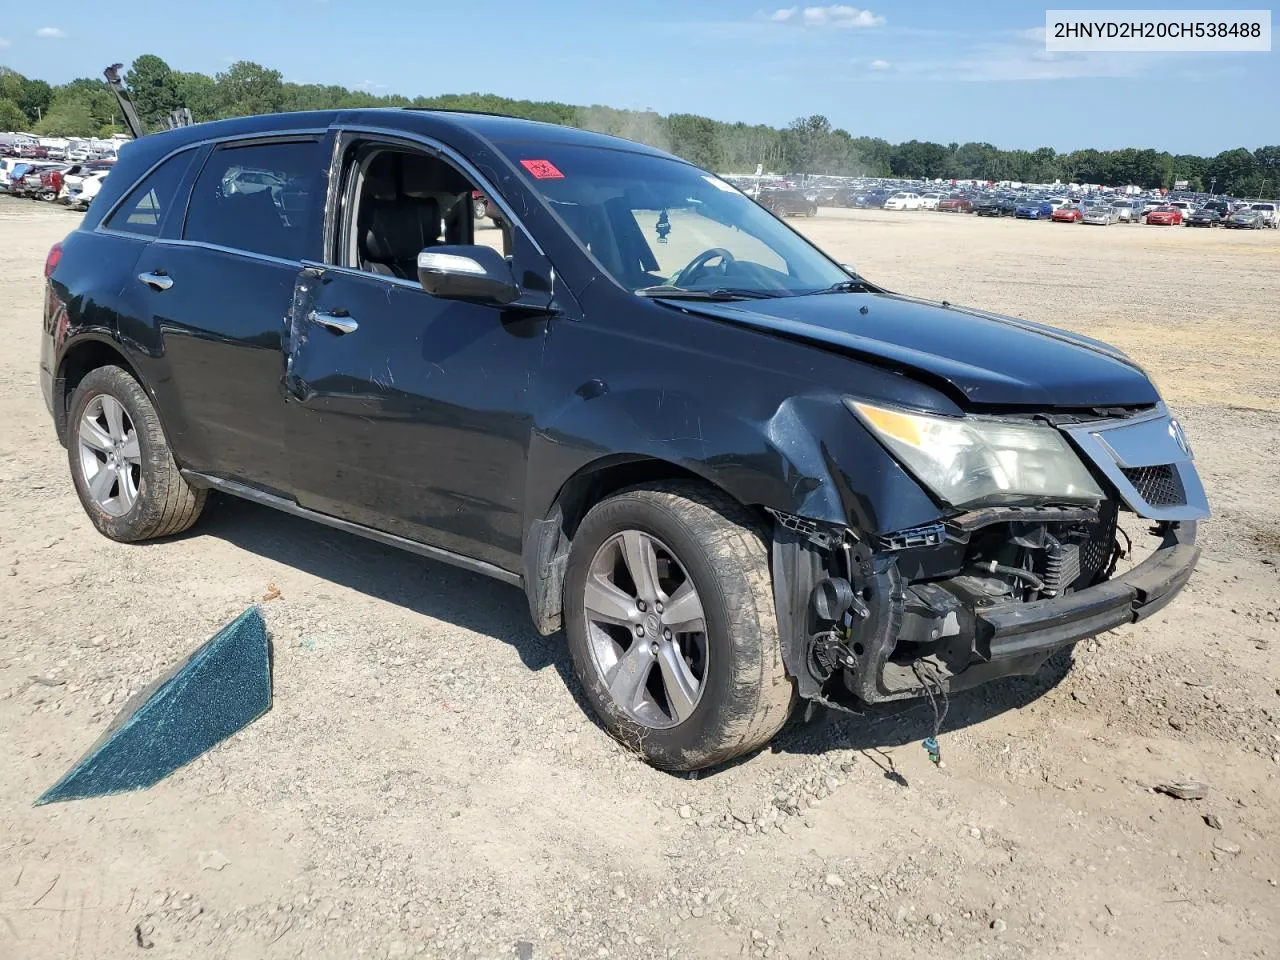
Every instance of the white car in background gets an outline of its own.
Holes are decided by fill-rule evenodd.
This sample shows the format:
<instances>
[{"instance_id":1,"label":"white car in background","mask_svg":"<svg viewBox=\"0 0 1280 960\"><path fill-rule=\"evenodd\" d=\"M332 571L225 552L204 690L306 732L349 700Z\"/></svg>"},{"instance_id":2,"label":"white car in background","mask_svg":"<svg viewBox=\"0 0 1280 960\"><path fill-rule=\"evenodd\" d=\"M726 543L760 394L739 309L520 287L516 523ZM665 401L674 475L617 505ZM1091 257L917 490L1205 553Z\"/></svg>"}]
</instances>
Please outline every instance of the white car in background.
<instances>
[{"instance_id":1,"label":"white car in background","mask_svg":"<svg viewBox=\"0 0 1280 960\"><path fill-rule=\"evenodd\" d=\"M1182 200L1169 201L1167 205L1177 208L1182 212L1182 223L1185 227L1190 216L1197 208L1193 202Z\"/></svg>"},{"instance_id":2,"label":"white car in background","mask_svg":"<svg viewBox=\"0 0 1280 960\"><path fill-rule=\"evenodd\" d=\"M0 159L0 191L8 192L11 174L13 170L18 164L28 162L21 158L7 157Z\"/></svg>"},{"instance_id":3,"label":"white car in background","mask_svg":"<svg viewBox=\"0 0 1280 960\"><path fill-rule=\"evenodd\" d=\"M920 197L920 201L919 208L926 210L936 210L944 195L940 193L926 193Z\"/></svg>"},{"instance_id":4,"label":"white car in background","mask_svg":"<svg viewBox=\"0 0 1280 960\"><path fill-rule=\"evenodd\" d=\"M110 170L101 170L92 172L82 177L77 178L77 182L69 187L64 186L64 191L60 199L72 209L86 209L98 194L103 183Z\"/></svg>"},{"instance_id":5,"label":"white car in background","mask_svg":"<svg viewBox=\"0 0 1280 960\"><path fill-rule=\"evenodd\" d=\"M1252 202L1249 206L1251 210L1261 213L1264 221L1265 226L1274 229L1280 227L1280 209L1276 203L1266 201Z\"/></svg>"},{"instance_id":6,"label":"white car in background","mask_svg":"<svg viewBox=\"0 0 1280 960\"><path fill-rule=\"evenodd\" d=\"M1048 198L1048 201L1051 205L1054 211L1059 209L1072 203L1072 201L1068 198L1055 196Z\"/></svg>"},{"instance_id":7,"label":"white car in background","mask_svg":"<svg viewBox=\"0 0 1280 960\"><path fill-rule=\"evenodd\" d=\"M890 196L884 203L884 209L889 210L916 210L921 208L921 199L920 195L910 192L898 192Z\"/></svg>"}]
</instances>

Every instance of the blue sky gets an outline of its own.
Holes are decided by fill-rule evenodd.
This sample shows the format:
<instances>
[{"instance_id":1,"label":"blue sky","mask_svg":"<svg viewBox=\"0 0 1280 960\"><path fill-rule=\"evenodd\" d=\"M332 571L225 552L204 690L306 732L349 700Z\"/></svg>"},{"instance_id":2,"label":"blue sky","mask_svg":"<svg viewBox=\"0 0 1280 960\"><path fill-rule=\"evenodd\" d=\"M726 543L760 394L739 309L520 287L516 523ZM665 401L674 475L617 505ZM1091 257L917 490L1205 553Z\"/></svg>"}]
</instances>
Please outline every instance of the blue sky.
<instances>
[{"instance_id":1,"label":"blue sky","mask_svg":"<svg viewBox=\"0 0 1280 960\"><path fill-rule=\"evenodd\" d=\"M64 0L52 5L18 4L0 20L0 63L53 82L100 74L104 65L155 52L177 69L215 73L240 58L277 68L291 81L336 83L383 93L489 92L518 97L703 114L719 119L784 124L800 114L821 113L851 133L900 140L987 141L1006 148L1143 146L1201 154L1280 141L1280 73L1276 53L1192 54L1046 54L1042 43L1045 6L997 0L977 4L936 0L891 4L789 6L782 0L648 0L642 4L607 0L379 0L222 0L216 3Z\"/></svg>"}]
</instances>

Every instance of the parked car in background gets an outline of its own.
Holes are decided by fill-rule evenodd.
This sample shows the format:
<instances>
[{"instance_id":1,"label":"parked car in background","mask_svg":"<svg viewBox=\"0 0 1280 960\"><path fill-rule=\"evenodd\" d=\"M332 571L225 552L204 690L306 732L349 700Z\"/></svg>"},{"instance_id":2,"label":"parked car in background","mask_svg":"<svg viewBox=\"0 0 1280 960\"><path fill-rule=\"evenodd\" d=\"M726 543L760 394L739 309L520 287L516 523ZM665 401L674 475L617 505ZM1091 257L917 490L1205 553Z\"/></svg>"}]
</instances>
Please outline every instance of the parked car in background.
<instances>
[{"instance_id":1,"label":"parked car in background","mask_svg":"<svg viewBox=\"0 0 1280 960\"><path fill-rule=\"evenodd\" d=\"M979 216L999 217L1006 216L1013 216L1017 206L1017 201L1011 197L999 196L988 196L977 200L974 204L974 213Z\"/></svg>"},{"instance_id":2,"label":"parked car in background","mask_svg":"<svg viewBox=\"0 0 1280 960\"><path fill-rule=\"evenodd\" d=\"M887 210L903 211L920 209L921 199L919 195L913 192L897 192L890 196L884 203L883 208Z\"/></svg>"},{"instance_id":3,"label":"parked car in background","mask_svg":"<svg viewBox=\"0 0 1280 960\"><path fill-rule=\"evenodd\" d=\"M1232 229L1262 229L1267 226L1262 212L1251 208L1244 208L1236 211L1222 221L1221 225L1225 228Z\"/></svg>"},{"instance_id":4,"label":"parked car in background","mask_svg":"<svg viewBox=\"0 0 1280 960\"><path fill-rule=\"evenodd\" d=\"M1117 214L1115 208L1107 204L1097 203L1090 207L1083 215L1081 222L1085 224L1107 226L1117 221Z\"/></svg>"},{"instance_id":5,"label":"parked car in background","mask_svg":"<svg viewBox=\"0 0 1280 960\"><path fill-rule=\"evenodd\" d=\"M1223 218L1223 212L1216 207L1206 206L1195 211L1187 217L1186 224L1190 227L1199 227L1212 228L1221 226Z\"/></svg>"},{"instance_id":6,"label":"parked car in background","mask_svg":"<svg viewBox=\"0 0 1280 960\"><path fill-rule=\"evenodd\" d=\"M1079 206L1072 204L1067 204L1054 210L1051 215L1051 220L1055 222L1061 222L1078 223L1083 220L1084 214L1082 210Z\"/></svg>"},{"instance_id":7,"label":"parked car in background","mask_svg":"<svg viewBox=\"0 0 1280 960\"><path fill-rule=\"evenodd\" d=\"M1027 200L1018 204L1015 210L1015 217L1019 219L1046 220L1050 219L1054 211L1052 203L1047 200Z\"/></svg>"},{"instance_id":8,"label":"parked car in background","mask_svg":"<svg viewBox=\"0 0 1280 960\"><path fill-rule=\"evenodd\" d=\"M72 209L80 210L87 209L99 192L105 179L110 171L106 170L90 172L67 187L66 195L62 199L65 204Z\"/></svg>"},{"instance_id":9,"label":"parked car in background","mask_svg":"<svg viewBox=\"0 0 1280 960\"><path fill-rule=\"evenodd\" d=\"M0 191L8 192L10 184L10 177L15 168L21 165L25 165L23 161L15 156L7 156L0 159Z\"/></svg>"},{"instance_id":10,"label":"parked car in background","mask_svg":"<svg viewBox=\"0 0 1280 960\"><path fill-rule=\"evenodd\" d=\"M882 209L889 196L889 192L884 190L870 190L864 192L860 192L855 195L852 206L859 209Z\"/></svg>"},{"instance_id":11,"label":"parked car in background","mask_svg":"<svg viewBox=\"0 0 1280 960\"><path fill-rule=\"evenodd\" d=\"M920 209L927 210L935 210L939 208L940 202L944 199L944 195L939 193L934 192L932 193L926 193L921 196Z\"/></svg>"},{"instance_id":12,"label":"parked car in background","mask_svg":"<svg viewBox=\"0 0 1280 960\"><path fill-rule=\"evenodd\" d=\"M1183 224L1183 214L1180 208L1170 205L1162 205L1148 211L1145 218L1148 225L1176 226Z\"/></svg>"},{"instance_id":13,"label":"parked car in background","mask_svg":"<svg viewBox=\"0 0 1280 960\"><path fill-rule=\"evenodd\" d=\"M973 202L966 196L955 194L944 199L939 202L937 208L940 212L969 213L973 211Z\"/></svg>"},{"instance_id":14,"label":"parked car in background","mask_svg":"<svg viewBox=\"0 0 1280 960\"><path fill-rule=\"evenodd\" d=\"M780 217L795 216L804 216L811 217L817 214L818 206L816 198L798 189L792 188L763 190L758 200L761 206Z\"/></svg>"},{"instance_id":15,"label":"parked car in background","mask_svg":"<svg viewBox=\"0 0 1280 960\"><path fill-rule=\"evenodd\" d=\"M1277 213L1277 204L1273 202L1265 201L1251 203L1250 209L1261 214L1265 227L1274 228L1280 227L1280 220Z\"/></svg>"},{"instance_id":16,"label":"parked car in background","mask_svg":"<svg viewBox=\"0 0 1280 960\"><path fill-rule=\"evenodd\" d=\"M1141 216L1139 204L1129 199L1117 199L1111 205L1115 215L1116 222L1127 223L1137 223Z\"/></svg>"},{"instance_id":17,"label":"parked car in background","mask_svg":"<svg viewBox=\"0 0 1280 960\"><path fill-rule=\"evenodd\" d=\"M1181 211L1184 224L1196 209L1196 205L1191 201L1187 200L1172 200L1165 205L1174 207Z\"/></svg>"}]
</instances>

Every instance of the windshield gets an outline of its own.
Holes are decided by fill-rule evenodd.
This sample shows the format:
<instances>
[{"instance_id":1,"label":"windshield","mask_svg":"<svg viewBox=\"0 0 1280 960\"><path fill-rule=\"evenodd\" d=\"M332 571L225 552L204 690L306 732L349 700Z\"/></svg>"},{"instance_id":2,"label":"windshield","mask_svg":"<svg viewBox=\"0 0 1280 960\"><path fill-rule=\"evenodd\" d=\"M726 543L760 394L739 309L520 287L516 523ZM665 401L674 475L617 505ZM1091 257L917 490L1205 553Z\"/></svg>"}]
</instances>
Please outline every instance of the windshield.
<instances>
[{"instance_id":1,"label":"windshield","mask_svg":"<svg viewBox=\"0 0 1280 960\"><path fill-rule=\"evenodd\" d=\"M1251 209L1257 211L1272 211L1275 209L1275 205L1268 203L1264 204L1253 204Z\"/></svg>"},{"instance_id":2,"label":"windshield","mask_svg":"<svg viewBox=\"0 0 1280 960\"><path fill-rule=\"evenodd\" d=\"M719 178L681 161L619 150L560 145L498 144L526 174L530 183L614 280L631 291L647 291L655 286L707 291L729 289L768 296L816 292L849 280L847 273L755 202Z\"/></svg>"}]
</instances>

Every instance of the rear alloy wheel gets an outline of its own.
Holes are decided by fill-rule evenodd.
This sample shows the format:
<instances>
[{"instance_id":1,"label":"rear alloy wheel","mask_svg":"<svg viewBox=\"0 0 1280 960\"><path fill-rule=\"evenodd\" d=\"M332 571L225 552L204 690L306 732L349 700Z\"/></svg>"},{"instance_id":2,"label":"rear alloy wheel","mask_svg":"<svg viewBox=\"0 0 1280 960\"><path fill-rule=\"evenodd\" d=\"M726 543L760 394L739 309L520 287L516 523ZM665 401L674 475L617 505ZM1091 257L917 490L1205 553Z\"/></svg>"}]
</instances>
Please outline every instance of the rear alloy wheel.
<instances>
[{"instance_id":1,"label":"rear alloy wheel","mask_svg":"<svg viewBox=\"0 0 1280 960\"><path fill-rule=\"evenodd\" d=\"M592 705L611 734L659 768L691 771L725 761L766 743L787 720L794 690L783 669L766 548L753 515L719 492L691 484L672 483L623 491L592 508L575 533L566 572L565 605L566 630L576 672Z\"/></svg>"},{"instance_id":2,"label":"rear alloy wheel","mask_svg":"<svg viewBox=\"0 0 1280 960\"><path fill-rule=\"evenodd\" d=\"M194 523L203 508L207 491L192 489L181 475L165 439L155 410L141 385L123 368L108 365L91 371L78 385L70 403L67 443L72 479L85 511L97 529L110 538L125 543L182 533Z\"/></svg>"}]
</instances>

